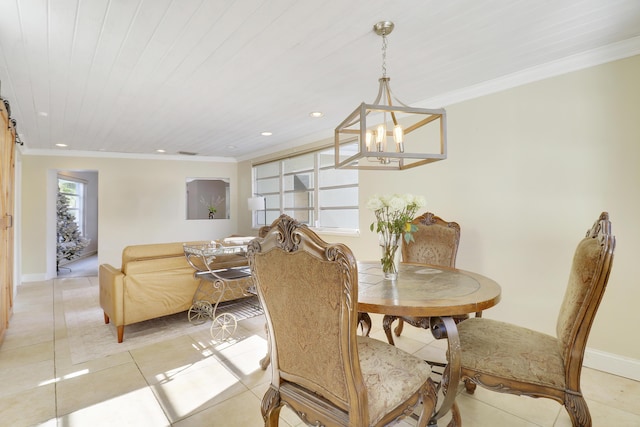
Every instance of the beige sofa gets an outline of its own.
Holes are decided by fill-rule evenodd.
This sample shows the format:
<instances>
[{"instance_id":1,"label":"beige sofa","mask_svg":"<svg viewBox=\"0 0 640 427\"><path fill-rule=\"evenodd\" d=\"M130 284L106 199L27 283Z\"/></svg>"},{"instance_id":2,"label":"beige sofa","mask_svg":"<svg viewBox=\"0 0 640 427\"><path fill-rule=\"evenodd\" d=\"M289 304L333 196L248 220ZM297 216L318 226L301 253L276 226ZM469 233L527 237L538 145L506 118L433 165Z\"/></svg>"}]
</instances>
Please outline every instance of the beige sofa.
<instances>
[{"instance_id":1,"label":"beige sofa","mask_svg":"<svg viewBox=\"0 0 640 427\"><path fill-rule=\"evenodd\" d=\"M177 242L171 243L137 245L125 247L122 254L122 267L118 269L108 264L99 265L100 305L104 312L105 323L111 322L116 326L119 344L124 340L124 326L143 321L188 310L192 304L194 295L201 280L194 277L195 269L187 262L183 248L183 244L202 244L210 242ZM217 256L212 268L219 269L246 266L248 261L244 255L230 254ZM232 299L225 294L221 301Z\"/></svg>"}]
</instances>

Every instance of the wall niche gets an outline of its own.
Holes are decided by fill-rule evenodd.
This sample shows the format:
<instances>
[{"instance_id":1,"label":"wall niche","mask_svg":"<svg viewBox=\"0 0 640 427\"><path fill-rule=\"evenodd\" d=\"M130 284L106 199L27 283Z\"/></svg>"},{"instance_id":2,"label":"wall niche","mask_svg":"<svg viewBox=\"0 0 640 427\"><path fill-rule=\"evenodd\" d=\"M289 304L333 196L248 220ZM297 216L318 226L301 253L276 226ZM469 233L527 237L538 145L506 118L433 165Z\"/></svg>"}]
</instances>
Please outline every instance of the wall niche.
<instances>
[{"instance_id":1,"label":"wall niche","mask_svg":"<svg viewBox=\"0 0 640 427\"><path fill-rule=\"evenodd\" d=\"M187 178L186 183L186 195L187 201L186 206L187 210L186 215L186 220L221 219L230 219L230 211L229 207L230 193L230 189L229 178Z\"/></svg>"}]
</instances>

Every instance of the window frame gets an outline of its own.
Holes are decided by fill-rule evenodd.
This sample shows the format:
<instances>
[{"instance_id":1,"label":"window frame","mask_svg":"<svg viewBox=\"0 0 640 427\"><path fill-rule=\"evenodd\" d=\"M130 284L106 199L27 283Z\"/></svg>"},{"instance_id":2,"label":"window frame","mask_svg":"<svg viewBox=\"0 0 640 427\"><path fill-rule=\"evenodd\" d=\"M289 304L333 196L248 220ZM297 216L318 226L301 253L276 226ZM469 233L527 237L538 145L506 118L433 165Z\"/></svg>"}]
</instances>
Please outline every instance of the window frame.
<instances>
[{"instance_id":1,"label":"window frame","mask_svg":"<svg viewBox=\"0 0 640 427\"><path fill-rule=\"evenodd\" d=\"M65 197L78 198L77 208L71 206L67 207L69 211L78 211L75 216L80 234L84 237L86 236L86 194L88 182L82 179L66 175L57 175L58 183L58 189ZM81 194L62 191L60 184L61 180L81 185Z\"/></svg>"},{"instance_id":2,"label":"window frame","mask_svg":"<svg viewBox=\"0 0 640 427\"><path fill-rule=\"evenodd\" d=\"M267 224L267 212L276 213L276 217L288 211L309 211L313 218L313 223L306 224L311 228L318 231L343 235L358 235L360 230L359 223L359 212L360 208L358 204L322 206L320 204L320 191L347 189L352 188L359 192L359 173L355 173L355 182L351 184L329 185L323 186L321 182L321 171L335 169L334 164L321 166L322 162L321 155L326 155L328 148L322 148L304 152L259 163L252 164L252 195L265 198L265 209L252 212L252 228L259 228ZM312 194L313 206L308 208L285 207L286 195L296 194L296 190L285 190L285 177L294 176L300 173L311 173L313 177L313 187L307 190ZM333 211L348 210L355 210L357 218L357 227L331 227L323 226L319 223L321 211ZM313 154L313 167L305 168L291 172L285 172L285 164L287 160L309 155ZM278 181L278 191L258 192L258 181L274 180ZM277 164L278 174L266 175L258 178L257 168L268 164L273 165ZM270 207L267 198L271 196L277 196L279 200L278 207Z\"/></svg>"}]
</instances>

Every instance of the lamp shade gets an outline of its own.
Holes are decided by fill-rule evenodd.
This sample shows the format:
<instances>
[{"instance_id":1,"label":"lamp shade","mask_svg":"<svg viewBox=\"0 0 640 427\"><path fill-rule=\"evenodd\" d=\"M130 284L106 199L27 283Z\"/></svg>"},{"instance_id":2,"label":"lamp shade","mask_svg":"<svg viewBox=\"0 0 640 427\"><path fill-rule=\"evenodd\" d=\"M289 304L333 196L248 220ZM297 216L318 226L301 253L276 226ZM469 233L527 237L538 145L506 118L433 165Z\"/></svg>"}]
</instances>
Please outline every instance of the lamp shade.
<instances>
[{"instance_id":1,"label":"lamp shade","mask_svg":"<svg viewBox=\"0 0 640 427\"><path fill-rule=\"evenodd\" d=\"M265 208L265 202L266 202L264 197L256 196L258 197L252 197L248 198L248 210L253 211L264 210Z\"/></svg>"}]
</instances>

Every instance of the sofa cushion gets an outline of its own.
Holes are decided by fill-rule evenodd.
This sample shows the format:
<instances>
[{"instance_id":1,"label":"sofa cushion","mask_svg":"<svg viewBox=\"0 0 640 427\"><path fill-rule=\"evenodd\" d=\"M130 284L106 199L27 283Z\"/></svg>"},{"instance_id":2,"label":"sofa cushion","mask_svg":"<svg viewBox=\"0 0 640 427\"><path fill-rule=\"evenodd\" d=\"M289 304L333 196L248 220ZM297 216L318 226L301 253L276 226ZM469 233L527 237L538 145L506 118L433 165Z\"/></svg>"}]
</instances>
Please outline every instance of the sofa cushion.
<instances>
[{"instance_id":1,"label":"sofa cushion","mask_svg":"<svg viewBox=\"0 0 640 427\"><path fill-rule=\"evenodd\" d=\"M197 241L195 242L184 242L148 244L128 246L124 248L122 255L122 264L123 268L128 262L138 260L154 259L175 256L184 256L183 244L206 244L206 241Z\"/></svg>"},{"instance_id":2,"label":"sofa cushion","mask_svg":"<svg viewBox=\"0 0 640 427\"><path fill-rule=\"evenodd\" d=\"M161 258L136 260L130 261L123 265L122 271L126 276L137 275L148 273L155 273L160 274L177 270L179 270L183 273L188 274L193 274L195 270L189 265L184 255L178 256L165 257Z\"/></svg>"},{"instance_id":3,"label":"sofa cushion","mask_svg":"<svg viewBox=\"0 0 640 427\"><path fill-rule=\"evenodd\" d=\"M160 271L135 274L127 274L124 278L124 323L129 324L163 315L166 315L188 310L192 304L194 295L201 280L193 278L193 269L189 266L185 268L179 268L172 270ZM138 264L139 262L129 263Z\"/></svg>"}]
</instances>

